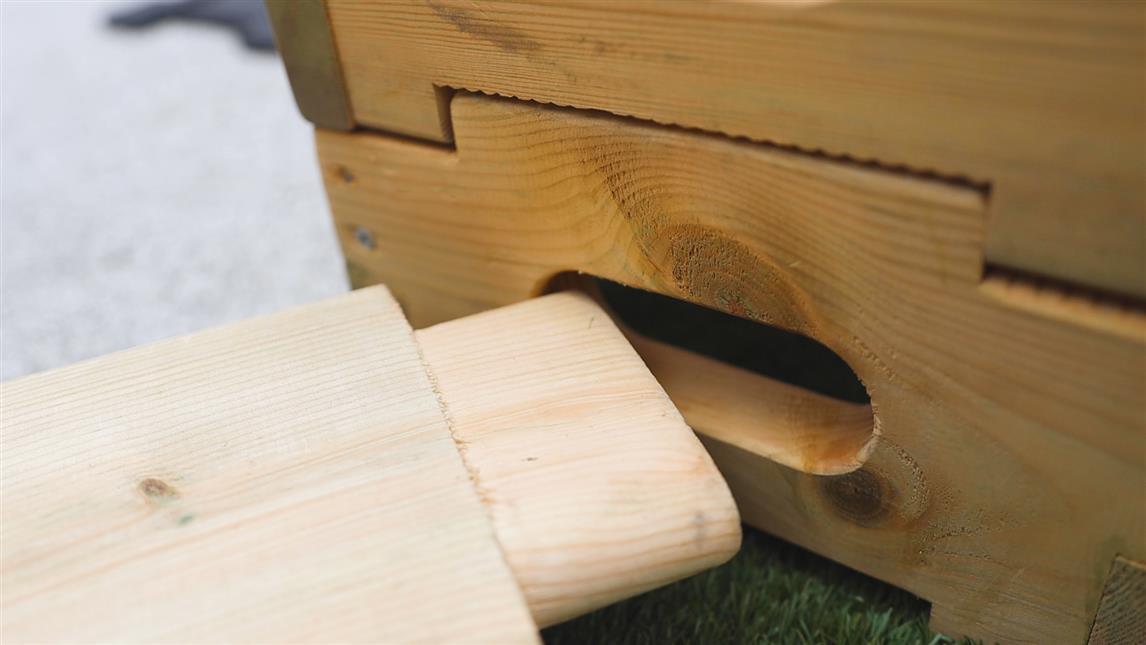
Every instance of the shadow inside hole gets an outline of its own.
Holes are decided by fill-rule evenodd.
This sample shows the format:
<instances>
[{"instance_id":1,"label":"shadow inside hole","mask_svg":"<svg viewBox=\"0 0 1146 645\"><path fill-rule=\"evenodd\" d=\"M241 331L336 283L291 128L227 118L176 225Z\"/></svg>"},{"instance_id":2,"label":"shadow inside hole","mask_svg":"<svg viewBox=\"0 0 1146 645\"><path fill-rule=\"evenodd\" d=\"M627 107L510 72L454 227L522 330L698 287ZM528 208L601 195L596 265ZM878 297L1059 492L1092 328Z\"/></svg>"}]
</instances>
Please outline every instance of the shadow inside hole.
<instances>
[{"instance_id":1,"label":"shadow inside hole","mask_svg":"<svg viewBox=\"0 0 1146 645\"><path fill-rule=\"evenodd\" d=\"M755 373L843 401L870 405L870 397L855 373L841 357L826 346L807 336L751 321L705 307L598 278L590 278L608 306L619 320L641 335L688 350Z\"/></svg>"}]
</instances>

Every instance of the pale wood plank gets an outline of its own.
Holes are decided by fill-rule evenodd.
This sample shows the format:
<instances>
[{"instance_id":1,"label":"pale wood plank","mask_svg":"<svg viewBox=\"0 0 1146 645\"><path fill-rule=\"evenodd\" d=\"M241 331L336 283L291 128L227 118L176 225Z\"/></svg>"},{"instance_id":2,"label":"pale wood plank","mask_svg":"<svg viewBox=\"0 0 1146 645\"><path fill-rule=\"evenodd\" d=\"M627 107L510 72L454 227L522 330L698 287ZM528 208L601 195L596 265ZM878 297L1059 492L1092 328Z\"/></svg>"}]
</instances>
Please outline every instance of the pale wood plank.
<instances>
[{"instance_id":1,"label":"pale wood plank","mask_svg":"<svg viewBox=\"0 0 1146 645\"><path fill-rule=\"evenodd\" d=\"M880 437L860 471L835 477L814 476L765 458L757 436L705 427L722 421L689 419L708 441L749 522L933 600L933 625L993 640L1084 641L1088 632L1108 564L1118 551L1136 560L1146 556L1146 320L1141 311L1061 298L1053 289L1022 293L982 285L982 243L990 206L976 190L603 115L461 94L453 102L456 154L380 135L319 133L320 158L344 250L358 282L387 281L417 328L541 294L558 273L575 269L809 334L841 355L870 390ZM356 226L378 232L376 249L365 249L353 240Z\"/></svg>"},{"instance_id":2,"label":"pale wood plank","mask_svg":"<svg viewBox=\"0 0 1146 645\"><path fill-rule=\"evenodd\" d=\"M739 518L728 488L698 440L607 314L584 294L560 294L419 331L420 349L386 291L375 288L326 303L99 359L3 385L4 495L2 635L11 640L248 641L502 642L534 639L524 607L544 626L722 563L739 546ZM507 583L503 555L521 591Z\"/></svg>"},{"instance_id":3,"label":"pale wood plank","mask_svg":"<svg viewBox=\"0 0 1146 645\"><path fill-rule=\"evenodd\" d=\"M467 89L654 120L970 180L991 187L991 217L982 234L989 262L1146 298L1146 13L1138 2L937 0L925 2L665 2L574 0L529 3L461 0L327 0L354 115L358 123L442 142L451 137L435 87Z\"/></svg>"},{"instance_id":4,"label":"pale wood plank","mask_svg":"<svg viewBox=\"0 0 1146 645\"><path fill-rule=\"evenodd\" d=\"M1 385L0 442L3 451L0 633L10 642L221 642L537 642L535 629L451 436L406 321L384 288L373 288L307 307L129 351Z\"/></svg>"},{"instance_id":5,"label":"pale wood plank","mask_svg":"<svg viewBox=\"0 0 1146 645\"><path fill-rule=\"evenodd\" d=\"M560 293L417 331L417 338L442 396L464 459L471 465L478 491L490 511L499 540L534 617L541 626L553 624L722 563L734 554L740 543L740 521L730 493L714 464L652 375L605 312L584 294Z\"/></svg>"}]
</instances>

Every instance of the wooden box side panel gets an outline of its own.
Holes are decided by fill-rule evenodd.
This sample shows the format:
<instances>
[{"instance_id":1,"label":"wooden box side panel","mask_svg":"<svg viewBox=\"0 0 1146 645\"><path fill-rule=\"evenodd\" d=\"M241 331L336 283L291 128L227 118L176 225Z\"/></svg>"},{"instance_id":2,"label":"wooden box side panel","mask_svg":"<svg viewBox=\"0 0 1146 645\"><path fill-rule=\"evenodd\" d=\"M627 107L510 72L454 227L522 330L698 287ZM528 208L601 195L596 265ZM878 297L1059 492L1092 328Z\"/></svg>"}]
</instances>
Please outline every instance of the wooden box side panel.
<instances>
[{"instance_id":1,"label":"wooden box side panel","mask_svg":"<svg viewBox=\"0 0 1146 645\"><path fill-rule=\"evenodd\" d=\"M470 90L647 119L962 180L991 190L991 211L983 248L989 263L1144 298L1146 294L1146 183L1146 13L1134 2L960 2L655 3L570 0L537 3L389 0L326 0L355 120L361 125L437 141L451 141L451 125L443 91Z\"/></svg>"},{"instance_id":2,"label":"wooden box side panel","mask_svg":"<svg viewBox=\"0 0 1146 645\"><path fill-rule=\"evenodd\" d=\"M1110 560L1119 552L1136 558L1146 553L1142 435L1146 376L1146 336L1142 314L1044 293L1030 307L982 285L983 239L989 207L974 189L603 115L480 96L458 95L452 105L456 152L377 135L319 134L319 148L328 191L352 275L360 282L387 281L417 327L534 296L560 271L579 270L799 331L827 344L852 366L872 395L880 438L862 469L839 477L813 477L736 448L712 446L749 522L933 600L936 627L990 639L1085 640ZM358 231L373 232L373 249L356 242Z\"/></svg>"}]
</instances>

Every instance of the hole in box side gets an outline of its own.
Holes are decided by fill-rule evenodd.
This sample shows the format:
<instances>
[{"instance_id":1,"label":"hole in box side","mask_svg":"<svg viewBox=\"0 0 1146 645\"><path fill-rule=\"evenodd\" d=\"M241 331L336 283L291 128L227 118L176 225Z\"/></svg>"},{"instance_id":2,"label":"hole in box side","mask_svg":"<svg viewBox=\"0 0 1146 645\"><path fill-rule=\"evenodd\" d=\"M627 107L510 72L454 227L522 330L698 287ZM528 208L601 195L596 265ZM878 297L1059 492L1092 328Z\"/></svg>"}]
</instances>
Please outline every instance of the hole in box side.
<instances>
[{"instance_id":1,"label":"hole in box side","mask_svg":"<svg viewBox=\"0 0 1146 645\"><path fill-rule=\"evenodd\" d=\"M838 354L812 338L677 299L587 275L565 272L550 280L545 291L580 289L593 295L611 314L692 427L699 433L810 474L832 475L850 472L863 465L878 434L870 398L858 376Z\"/></svg>"}]
</instances>

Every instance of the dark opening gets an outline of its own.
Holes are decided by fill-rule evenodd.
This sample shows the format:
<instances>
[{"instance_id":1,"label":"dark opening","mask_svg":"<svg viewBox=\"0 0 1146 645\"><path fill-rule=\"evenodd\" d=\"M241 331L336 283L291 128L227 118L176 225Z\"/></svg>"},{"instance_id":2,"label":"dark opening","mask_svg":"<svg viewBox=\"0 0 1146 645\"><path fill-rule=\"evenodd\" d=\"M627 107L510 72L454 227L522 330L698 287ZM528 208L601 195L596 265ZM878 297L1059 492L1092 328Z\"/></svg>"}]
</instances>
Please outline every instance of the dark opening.
<instances>
[{"instance_id":1,"label":"dark opening","mask_svg":"<svg viewBox=\"0 0 1146 645\"><path fill-rule=\"evenodd\" d=\"M626 286L599 278L592 278L606 303L620 321L642 335L692 351L746 370L844 401L870 404L870 397L855 373L839 355L814 339L666 296Z\"/></svg>"}]
</instances>

